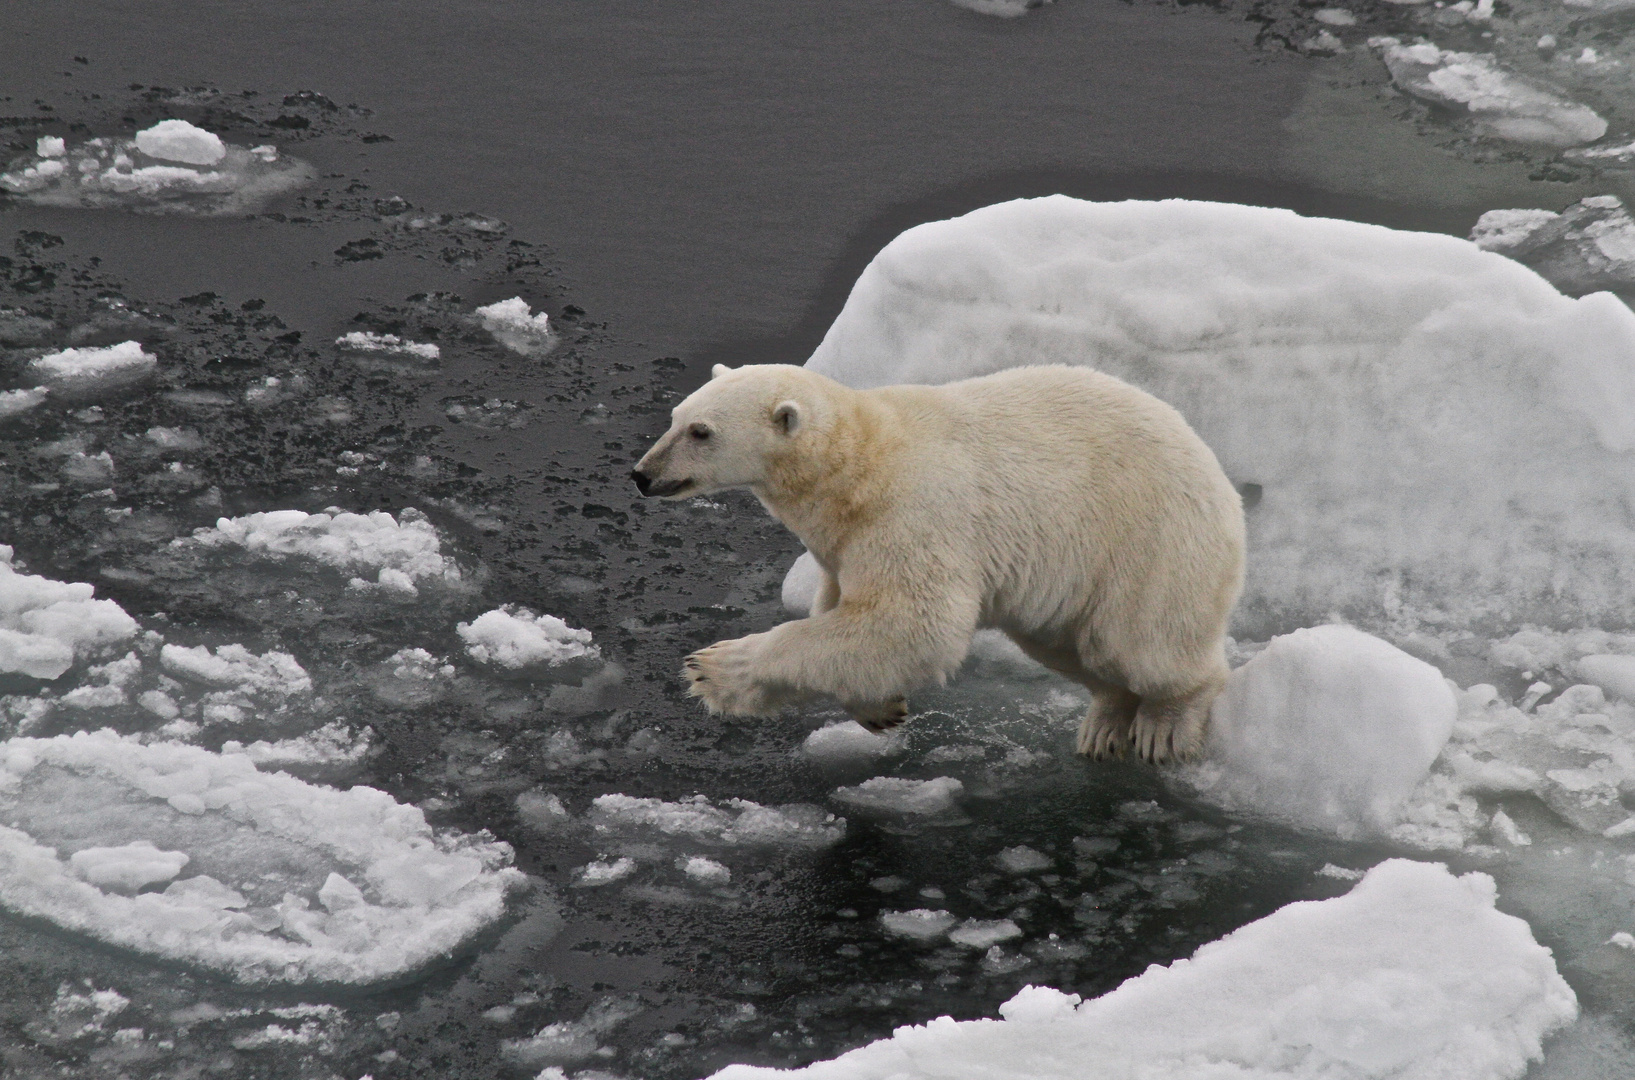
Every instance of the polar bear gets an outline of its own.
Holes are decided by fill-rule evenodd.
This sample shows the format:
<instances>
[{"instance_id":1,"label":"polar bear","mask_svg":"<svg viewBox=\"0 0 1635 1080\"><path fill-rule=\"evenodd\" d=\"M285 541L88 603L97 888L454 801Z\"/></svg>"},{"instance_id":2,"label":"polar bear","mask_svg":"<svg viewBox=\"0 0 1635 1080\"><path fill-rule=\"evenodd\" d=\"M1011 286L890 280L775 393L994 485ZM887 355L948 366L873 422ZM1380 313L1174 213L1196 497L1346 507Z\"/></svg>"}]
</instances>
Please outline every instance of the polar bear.
<instances>
[{"instance_id":1,"label":"polar bear","mask_svg":"<svg viewBox=\"0 0 1635 1080\"><path fill-rule=\"evenodd\" d=\"M1077 750L1096 759L1133 752L1154 763L1191 757L1201 749L1210 704L1228 677L1223 643L1228 616L1243 586L1245 533L1241 499L1210 450L1171 406L1112 376L1080 367L1032 366L938 386L905 385L858 391L798 366L715 366L711 380L675 407L670 428L640 460L631 475L642 495L677 499L745 487L807 546L824 574L810 617L702 649L686 659L683 674L691 694L727 715L764 715L819 694L835 698L865 726L882 731L907 717L907 692L946 679L960 666L978 627L998 627L1041 664L1088 687L1093 702L1079 729Z\"/></svg>"}]
</instances>

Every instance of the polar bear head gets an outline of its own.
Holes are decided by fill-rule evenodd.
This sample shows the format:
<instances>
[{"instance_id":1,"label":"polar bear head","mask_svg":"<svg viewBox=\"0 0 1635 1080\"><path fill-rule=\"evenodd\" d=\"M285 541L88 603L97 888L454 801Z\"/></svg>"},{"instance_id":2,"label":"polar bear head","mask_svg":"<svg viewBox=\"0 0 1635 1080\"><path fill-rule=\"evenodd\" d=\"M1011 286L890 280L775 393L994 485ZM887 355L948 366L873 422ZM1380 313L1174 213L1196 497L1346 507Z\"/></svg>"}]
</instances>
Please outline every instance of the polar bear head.
<instances>
[{"instance_id":1,"label":"polar bear head","mask_svg":"<svg viewBox=\"0 0 1635 1080\"><path fill-rule=\"evenodd\" d=\"M755 488L763 485L782 457L823 429L833 411L835 391L844 389L832 381L793 365L748 365L735 369L716 364L710 381L673 408L671 427L637 464L631 475L642 495L678 499L735 488Z\"/></svg>"}]
</instances>

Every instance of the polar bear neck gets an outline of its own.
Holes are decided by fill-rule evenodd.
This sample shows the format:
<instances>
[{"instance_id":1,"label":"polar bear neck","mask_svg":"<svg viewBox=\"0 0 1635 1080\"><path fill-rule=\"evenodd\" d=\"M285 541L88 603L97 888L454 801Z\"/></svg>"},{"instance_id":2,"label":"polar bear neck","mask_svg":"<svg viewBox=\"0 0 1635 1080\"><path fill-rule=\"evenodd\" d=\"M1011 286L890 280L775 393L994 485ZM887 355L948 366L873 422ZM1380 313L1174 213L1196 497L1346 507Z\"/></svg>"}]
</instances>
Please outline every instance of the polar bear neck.
<instances>
[{"instance_id":1,"label":"polar bear neck","mask_svg":"<svg viewBox=\"0 0 1635 1080\"><path fill-rule=\"evenodd\" d=\"M765 481L751 489L769 512L799 537L821 562L880 515L889 504L886 496L892 480L891 469L881 469L882 462L895 456L892 409L864 392L849 391L826 416L769 459Z\"/></svg>"}]
</instances>

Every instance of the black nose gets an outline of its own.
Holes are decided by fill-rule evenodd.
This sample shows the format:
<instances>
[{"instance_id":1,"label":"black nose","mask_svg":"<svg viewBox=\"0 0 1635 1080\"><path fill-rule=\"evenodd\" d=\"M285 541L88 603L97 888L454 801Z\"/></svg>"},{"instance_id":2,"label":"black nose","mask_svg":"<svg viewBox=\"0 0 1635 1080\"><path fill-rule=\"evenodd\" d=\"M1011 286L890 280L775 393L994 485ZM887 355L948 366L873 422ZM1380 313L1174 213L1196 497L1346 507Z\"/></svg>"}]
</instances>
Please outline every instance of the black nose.
<instances>
[{"instance_id":1,"label":"black nose","mask_svg":"<svg viewBox=\"0 0 1635 1080\"><path fill-rule=\"evenodd\" d=\"M631 474L631 478L637 487L640 494L644 496L648 494L651 481L650 477L639 469L634 469Z\"/></svg>"}]
</instances>

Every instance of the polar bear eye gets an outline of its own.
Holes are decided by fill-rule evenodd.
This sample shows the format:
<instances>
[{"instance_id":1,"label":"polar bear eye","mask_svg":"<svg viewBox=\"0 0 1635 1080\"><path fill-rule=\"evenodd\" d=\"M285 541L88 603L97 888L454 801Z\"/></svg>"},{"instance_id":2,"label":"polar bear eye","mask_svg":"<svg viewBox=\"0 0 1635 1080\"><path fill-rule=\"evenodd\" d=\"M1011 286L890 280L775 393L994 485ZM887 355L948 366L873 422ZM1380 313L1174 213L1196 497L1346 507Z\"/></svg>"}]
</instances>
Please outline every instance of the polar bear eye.
<instances>
[{"instance_id":1,"label":"polar bear eye","mask_svg":"<svg viewBox=\"0 0 1635 1080\"><path fill-rule=\"evenodd\" d=\"M692 439L696 441L704 441L710 438L711 431L705 424L694 424L689 427L689 434Z\"/></svg>"}]
</instances>

